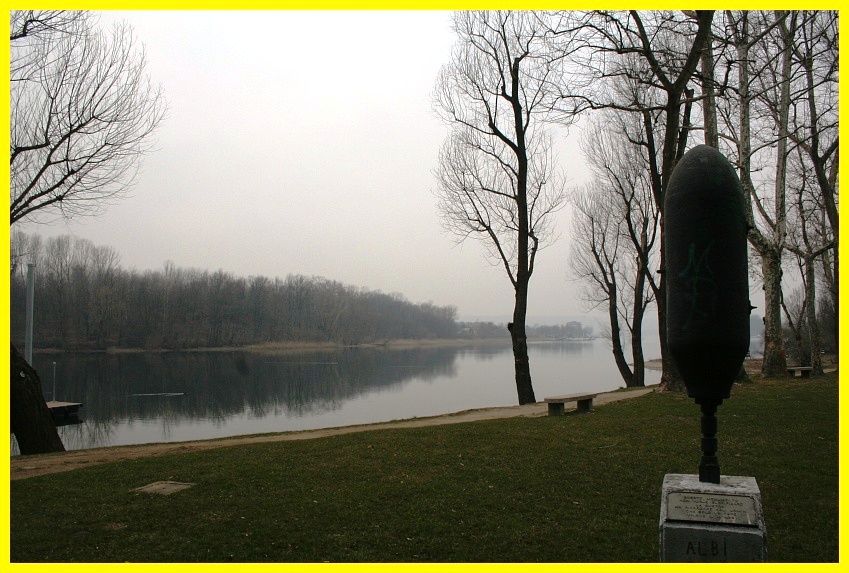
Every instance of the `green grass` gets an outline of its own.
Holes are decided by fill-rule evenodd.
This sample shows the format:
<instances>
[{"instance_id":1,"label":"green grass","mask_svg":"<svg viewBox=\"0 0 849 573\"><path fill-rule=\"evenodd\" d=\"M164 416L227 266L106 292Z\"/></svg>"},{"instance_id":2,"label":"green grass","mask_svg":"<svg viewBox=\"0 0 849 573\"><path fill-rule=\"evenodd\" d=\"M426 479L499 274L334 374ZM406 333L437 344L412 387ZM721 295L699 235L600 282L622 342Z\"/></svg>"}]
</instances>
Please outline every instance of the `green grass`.
<instances>
[{"instance_id":1,"label":"green grass","mask_svg":"<svg viewBox=\"0 0 849 573\"><path fill-rule=\"evenodd\" d=\"M654 394L599 407L592 414L498 420L414 429L382 430L311 440L260 444L111 464L11 482L11 557L13 562L73 561L102 562L650 562L658 560L658 528L661 484L665 473L697 473L699 456L698 406L683 395ZM762 492L770 561L837 561L838 555L838 387L836 374L807 381L763 381L735 387L731 399L719 408L719 457L723 474L755 476ZM196 483L192 488L166 497L129 491L159 479Z\"/></svg>"}]
</instances>

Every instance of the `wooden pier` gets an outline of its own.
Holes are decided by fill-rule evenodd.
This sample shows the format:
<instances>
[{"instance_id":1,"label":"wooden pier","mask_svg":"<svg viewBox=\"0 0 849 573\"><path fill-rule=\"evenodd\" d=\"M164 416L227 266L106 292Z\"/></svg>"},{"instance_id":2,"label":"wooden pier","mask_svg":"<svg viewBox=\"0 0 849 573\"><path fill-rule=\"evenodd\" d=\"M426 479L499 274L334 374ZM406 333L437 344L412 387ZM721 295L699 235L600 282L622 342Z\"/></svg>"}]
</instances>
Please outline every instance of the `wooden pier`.
<instances>
[{"instance_id":1,"label":"wooden pier","mask_svg":"<svg viewBox=\"0 0 849 573\"><path fill-rule=\"evenodd\" d=\"M57 425L64 425L80 423L79 416L79 409L84 404L78 403L52 401L48 401L46 404L54 420Z\"/></svg>"}]
</instances>

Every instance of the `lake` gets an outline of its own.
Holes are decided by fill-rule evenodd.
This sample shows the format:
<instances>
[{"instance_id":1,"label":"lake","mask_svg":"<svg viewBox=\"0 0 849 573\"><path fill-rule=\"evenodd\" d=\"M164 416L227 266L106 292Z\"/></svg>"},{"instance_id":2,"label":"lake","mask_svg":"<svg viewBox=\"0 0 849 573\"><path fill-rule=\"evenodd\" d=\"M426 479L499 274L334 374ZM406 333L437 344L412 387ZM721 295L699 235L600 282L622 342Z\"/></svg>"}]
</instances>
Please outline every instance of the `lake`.
<instances>
[{"instance_id":1,"label":"lake","mask_svg":"<svg viewBox=\"0 0 849 573\"><path fill-rule=\"evenodd\" d=\"M93 353L35 354L34 361L47 399L83 403L80 413L83 423L58 428L66 449L205 439L251 434L324 428L431 416L478 408L517 405L510 342L462 346L401 348L368 347L275 354L239 352ZM612 391L623 386L606 340L530 343L529 353L536 400L559 394ZM647 370L647 384L658 384L661 372ZM646 348L646 358L659 357L658 349Z\"/></svg>"}]
</instances>

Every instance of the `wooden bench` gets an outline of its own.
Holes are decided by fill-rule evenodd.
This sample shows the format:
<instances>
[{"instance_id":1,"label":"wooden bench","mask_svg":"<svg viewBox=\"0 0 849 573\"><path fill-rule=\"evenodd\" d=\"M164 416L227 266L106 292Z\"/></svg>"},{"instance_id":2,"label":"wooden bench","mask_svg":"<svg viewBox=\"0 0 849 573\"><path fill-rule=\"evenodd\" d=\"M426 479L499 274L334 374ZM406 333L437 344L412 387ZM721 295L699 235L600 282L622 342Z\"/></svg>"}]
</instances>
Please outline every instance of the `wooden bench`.
<instances>
[{"instance_id":1,"label":"wooden bench","mask_svg":"<svg viewBox=\"0 0 849 573\"><path fill-rule=\"evenodd\" d=\"M787 370L788 374L792 377L796 377L797 372L801 378L809 378L813 367L807 366L799 366L797 367L788 367Z\"/></svg>"},{"instance_id":2,"label":"wooden bench","mask_svg":"<svg viewBox=\"0 0 849 573\"><path fill-rule=\"evenodd\" d=\"M563 415L565 412L565 403L570 402L577 402L577 411L582 413L590 411L593 400L597 394L572 394L570 395L558 396L545 398L544 402L548 404L548 413L550 416Z\"/></svg>"}]
</instances>

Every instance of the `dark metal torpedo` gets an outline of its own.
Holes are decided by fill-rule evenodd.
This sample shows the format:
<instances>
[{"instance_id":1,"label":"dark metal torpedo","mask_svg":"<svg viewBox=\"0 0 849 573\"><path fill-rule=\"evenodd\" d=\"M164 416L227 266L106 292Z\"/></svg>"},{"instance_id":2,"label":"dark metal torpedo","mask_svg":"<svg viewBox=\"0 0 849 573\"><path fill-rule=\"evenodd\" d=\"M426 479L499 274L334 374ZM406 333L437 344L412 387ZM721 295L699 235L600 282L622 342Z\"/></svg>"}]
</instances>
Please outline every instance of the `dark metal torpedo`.
<instances>
[{"instance_id":1,"label":"dark metal torpedo","mask_svg":"<svg viewBox=\"0 0 849 573\"><path fill-rule=\"evenodd\" d=\"M687 152L676 165L666 191L664 209L665 278L667 287L667 338L670 352L681 374L689 395L702 407L702 454L699 475L702 482L720 483L720 470L717 455L717 408L729 395L749 348L749 317L751 310L748 287L747 228L742 187L733 166L718 150L702 144Z\"/></svg>"}]
</instances>

